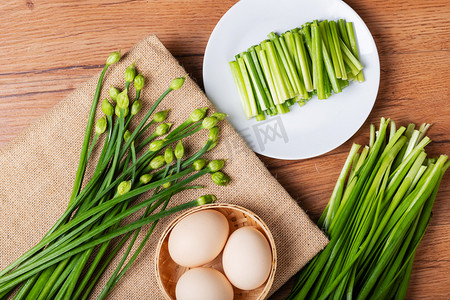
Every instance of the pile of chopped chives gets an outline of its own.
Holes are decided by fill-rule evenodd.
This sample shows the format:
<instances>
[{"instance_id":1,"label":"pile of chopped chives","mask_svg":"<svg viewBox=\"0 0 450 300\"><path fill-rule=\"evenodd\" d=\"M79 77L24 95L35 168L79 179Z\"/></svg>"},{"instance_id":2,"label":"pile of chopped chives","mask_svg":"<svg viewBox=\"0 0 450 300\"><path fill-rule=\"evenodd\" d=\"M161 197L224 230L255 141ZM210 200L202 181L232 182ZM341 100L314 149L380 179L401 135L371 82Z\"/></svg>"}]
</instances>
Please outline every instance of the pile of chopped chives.
<instances>
[{"instance_id":1,"label":"pile of chopped chives","mask_svg":"<svg viewBox=\"0 0 450 300\"><path fill-rule=\"evenodd\" d=\"M320 22L315 20L311 23L305 23L301 28L296 28L279 35L273 32L268 35L268 39L235 56L236 60L229 63L234 80L237 87L245 115L247 119L254 117L259 121L279 113L283 114L290 111L289 107L297 102L301 107L315 94L321 99L326 99L334 93L339 93L353 80L360 82L365 81L362 71L363 67L359 60L359 56L353 27L353 23L341 19L336 22L324 20Z\"/></svg>"}]
</instances>

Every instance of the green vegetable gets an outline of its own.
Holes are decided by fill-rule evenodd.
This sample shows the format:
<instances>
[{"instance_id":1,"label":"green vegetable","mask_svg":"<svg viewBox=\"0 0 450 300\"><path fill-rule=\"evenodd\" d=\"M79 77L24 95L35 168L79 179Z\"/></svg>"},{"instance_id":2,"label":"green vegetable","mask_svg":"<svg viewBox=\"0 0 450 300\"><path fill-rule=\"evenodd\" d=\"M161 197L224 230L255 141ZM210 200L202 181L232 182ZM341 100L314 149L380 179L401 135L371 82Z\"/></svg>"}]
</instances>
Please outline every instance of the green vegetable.
<instances>
[{"instance_id":1,"label":"green vegetable","mask_svg":"<svg viewBox=\"0 0 450 300\"><path fill-rule=\"evenodd\" d=\"M255 116L259 114L258 107L258 102L256 102L253 90L251 81L249 76L248 71L245 65L245 62L243 57L239 57L237 60L239 67L241 75L245 88L247 94L250 111L251 116Z\"/></svg>"},{"instance_id":2,"label":"green vegetable","mask_svg":"<svg viewBox=\"0 0 450 300\"><path fill-rule=\"evenodd\" d=\"M170 111L168 110L164 110L166 111L161 111L155 114L153 118L154 121L157 122L164 122L166 120L168 112Z\"/></svg>"},{"instance_id":3,"label":"green vegetable","mask_svg":"<svg viewBox=\"0 0 450 300\"><path fill-rule=\"evenodd\" d=\"M153 152L157 152L165 146L165 140L158 140L151 142L149 147L149 151Z\"/></svg>"},{"instance_id":4,"label":"green vegetable","mask_svg":"<svg viewBox=\"0 0 450 300\"><path fill-rule=\"evenodd\" d=\"M324 67L323 62L322 43L322 39L318 25L316 21L311 25L312 46L314 59L313 60L314 68L317 75L317 83L316 87L317 91L318 99L326 99L325 91L324 74L323 69Z\"/></svg>"},{"instance_id":5,"label":"green vegetable","mask_svg":"<svg viewBox=\"0 0 450 300\"><path fill-rule=\"evenodd\" d=\"M112 101L113 100L115 103L117 97L120 92L118 89L112 86L111 86L109 90L109 94Z\"/></svg>"},{"instance_id":6,"label":"green vegetable","mask_svg":"<svg viewBox=\"0 0 450 300\"><path fill-rule=\"evenodd\" d=\"M135 64L134 63L127 67L127 68L124 75L125 79L126 89L128 89L131 82L133 82L135 78L136 74Z\"/></svg>"},{"instance_id":7,"label":"green vegetable","mask_svg":"<svg viewBox=\"0 0 450 300\"><path fill-rule=\"evenodd\" d=\"M201 171L199 170L203 169L207 162L205 159L200 159L196 160L193 164L193 166L196 171Z\"/></svg>"},{"instance_id":8,"label":"green vegetable","mask_svg":"<svg viewBox=\"0 0 450 300\"><path fill-rule=\"evenodd\" d=\"M294 57L297 66L297 70L301 71L301 72L307 92L313 92L313 87L311 78L309 57L307 55L303 35L297 30L293 31L293 37L295 42L295 46L296 52L294 53Z\"/></svg>"},{"instance_id":9,"label":"green vegetable","mask_svg":"<svg viewBox=\"0 0 450 300\"><path fill-rule=\"evenodd\" d=\"M161 136L167 134L169 132L172 125L172 123L163 123L159 125L158 125L155 131L155 133L157 136Z\"/></svg>"},{"instance_id":10,"label":"green vegetable","mask_svg":"<svg viewBox=\"0 0 450 300\"><path fill-rule=\"evenodd\" d=\"M142 184L146 184L150 182L153 177L153 175L151 174L144 174L140 177L140 181Z\"/></svg>"},{"instance_id":11,"label":"green vegetable","mask_svg":"<svg viewBox=\"0 0 450 300\"><path fill-rule=\"evenodd\" d=\"M123 195L130 191L132 185L131 181L122 181L118 186L117 191L117 195Z\"/></svg>"},{"instance_id":12,"label":"green vegetable","mask_svg":"<svg viewBox=\"0 0 450 300\"><path fill-rule=\"evenodd\" d=\"M348 38L348 43L346 44L350 44L350 47L346 46L349 48L351 48L353 55L358 59L359 59L359 55L357 46L354 32L353 23L351 22L349 22L345 24L346 26ZM362 72L359 72L356 76L358 81L361 82L363 82L364 81L364 77ZM342 32L345 32L344 28L342 28ZM346 37L344 40L345 41Z\"/></svg>"},{"instance_id":13,"label":"green vegetable","mask_svg":"<svg viewBox=\"0 0 450 300\"><path fill-rule=\"evenodd\" d=\"M209 162L208 166L207 166L211 173L212 172L216 172L222 169L225 163L225 160L214 160L210 162Z\"/></svg>"},{"instance_id":14,"label":"green vegetable","mask_svg":"<svg viewBox=\"0 0 450 300\"><path fill-rule=\"evenodd\" d=\"M279 101L280 105L293 96L293 91L290 91L290 85L286 78L284 70L281 65L274 45L271 41L265 41L260 44L262 48L267 54L267 58L274 83L274 84Z\"/></svg>"},{"instance_id":15,"label":"green vegetable","mask_svg":"<svg viewBox=\"0 0 450 300\"><path fill-rule=\"evenodd\" d=\"M114 113L114 108L110 102L106 98L102 101L102 105L101 107L103 112L108 116L112 116Z\"/></svg>"},{"instance_id":16,"label":"green vegetable","mask_svg":"<svg viewBox=\"0 0 450 300\"><path fill-rule=\"evenodd\" d=\"M180 140L175 147L175 153L174 151L175 156L177 159L181 159L184 155L185 152L183 144Z\"/></svg>"},{"instance_id":17,"label":"green vegetable","mask_svg":"<svg viewBox=\"0 0 450 300\"><path fill-rule=\"evenodd\" d=\"M354 144L351 149L327 206L317 224L329 234L330 241L326 248L301 270L297 281L287 299L340 299L346 297L350 299L404 299L411 271L412 262L417 246L424 234L431 217L431 211L442 177L450 164L446 155L435 158L427 158L424 148L431 140L424 135L428 124L423 124L419 130L414 130L415 125L397 128L392 121L388 134L389 121L383 118L375 135L375 127L371 126L369 147L365 147L358 153L361 146Z\"/></svg>"},{"instance_id":18,"label":"green vegetable","mask_svg":"<svg viewBox=\"0 0 450 300\"><path fill-rule=\"evenodd\" d=\"M99 135L105 132L107 126L107 122L105 117L101 117L97 122L95 128L96 134Z\"/></svg>"},{"instance_id":19,"label":"green vegetable","mask_svg":"<svg viewBox=\"0 0 450 300\"><path fill-rule=\"evenodd\" d=\"M129 130L126 130L124 133L123 138L125 142L128 141L131 136L131 134Z\"/></svg>"},{"instance_id":20,"label":"green vegetable","mask_svg":"<svg viewBox=\"0 0 450 300\"><path fill-rule=\"evenodd\" d=\"M116 52L111 53L107 59L106 64L105 66L108 67L110 65L115 63L119 61L121 57L121 55L120 51L116 51Z\"/></svg>"},{"instance_id":21,"label":"green vegetable","mask_svg":"<svg viewBox=\"0 0 450 300\"><path fill-rule=\"evenodd\" d=\"M128 108L129 104L128 90L126 89L120 93L119 94L116 98L117 104L117 105L120 109L124 109Z\"/></svg>"},{"instance_id":22,"label":"green vegetable","mask_svg":"<svg viewBox=\"0 0 450 300\"><path fill-rule=\"evenodd\" d=\"M220 186L225 186L229 184L230 180L229 176L220 171L214 172L216 173L211 174L211 178L214 183Z\"/></svg>"},{"instance_id":23,"label":"green vegetable","mask_svg":"<svg viewBox=\"0 0 450 300\"><path fill-rule=\"evenodd\" d=\"M155 170L161 168L165 163L165 157L162 155L158 155L151 160L149 165L152 170Z\"/></svg>"},{"instance_id":24,"label":"green vegetable","mask_svg":"<svg viewBox=\"0 0 450 300\"><path fill-rule=\"evenodd\" d=\"M211 129L216 126L219 120L217 118L210 116L212 117L205 117L207 118L203 119L202 124L203 128L207 129Z\"/></svg>"},{"instance_id":25,"label":"green vegetable","mask_svg":"<svg viewBox=\"0 0 450 300\"><path fill-rule=\"evenodd\" d=\"M118 104L115 108L115 114L117 117L121 117L124 118L128 115L129 111L129 108L127 107L123 108L119 107L119 106Z\"/></svg>"},{"instance_id":26,"label":"green vegetable","mask_svg":"<svg viewBox=\"0 0 450 300\"><path fill-rule=\"evenodd\" d=\"M236 85L244 112L245 115L247 119L249 119L253 116L250 107L249 98L247 92L246 86L239 66L239 62L233 61L229 63L231 70L232 75Z\"/></svg>"},{"instance_id":27,"label":"green vegetable","mask_svg":"<svg viewBox=\"0 0 450 300\"><path fill-rule=\"evenodd\" d=\"M189 119L190 120L193 122L197 122L203 119L206 115L207 108L198 108L200 109L196 109L190 114Z\"/></svg>"},{"instance_id":28,"label":"green vegetable","mask_svg":"<svg viewBox=\"0 0 450 300\"><path fill-rule=\"evenodd\" d=\"M141 100L137 99L139 100L134 101L131 108L131 114L132 116L136 115L140 112L142 108L142 104Z\"/></svg>"},{"instance_id":29,"label":"green vegetable","mask_svg":"<svg viewBox=\"0 0 450 300\"><path fill-rule=\"evenodd\" d=\"M218 121L221 121L225 119L226 116L227 118L227 114L219 112L214 112L216 113L211 114L211 117L215 117Z\"/></svg>"},{"instance_id":30,"label":"green vegetable","mask_svg":"<svg viewBox=\"0 0 450 300\"><path fill-rule=\"evenodd\" d=\"M166 163L167 164L169 165L173 162L174 158L174 153L172 147L167 147L164 154L164 159Z\"/></svg>"},{"instance_id":31,"label":"green vegetable","mask_svg":"<svg viewBox=\"0 0 450 300\"><path fill-rule=\"evenodd\" d=\"M212 127L209 131L209 133L208 140L209 140L213 142L217 142L219 138L219 128L216 126Z\"/></svg>"},{"instance_id":32,"label":"green vegetable","mask_svg":"<svg viewBox=\"0 0 450 300\"><path fill-rule=\"evenodd\" d=\"M243 57L243 61L245 62L245 67L247 68L250 79L253 84L254 90L254 95L256 99L258 102L258 106L260 109L258 112L266 110L270 105L267 98L262 86L260 79L257 72L255 64L254 64L251 56L249 52L245 52L242 57Z\"/></svg>"},{"instance_id":33,"label":"green vegetable","mask_svg":"<svg viewBox=\"0 0 450 300\"><path fill-rule=\"evenodd\" d=\"M259 121L273 115L286 113L290 111L289 107L297 102L302 107L315 93L319 99L326 99L334 93L340 93L342 89L349 85L349 81L356 79L360 82L365 81L362 71L363 67L360 61L352 23L341 19L336 22L324 20L320 22L316 20L304 24L301 29L296 28L279 35L273 32L268 35L269 39L262 42L235 56L235 60L228 63L231 71L245 115L247 119L254 117Z\"/></svg>"},{"instance_id":34,"label":"green vegetable","mask_svg":"<svg viewBox=\"0 0 450 300\"><path fill-rule=\"evenodd\" d=\"M138 74L134 79L134 84L136 92L140 92L143 88L145 84L145 79L142 74Z\"/></svg>"},{"instance_id":35,"label":"green vegetable","mask_svg":"<svg viewBox=\"0 0 450 300\"><path fill-rule=\"evenodd\" d=\"M181 88L183 85L187 76L186 74L185 76L177 78L176 78L171 82L170 87L172 90L176 90Z\"/></svg>"},{"instance_id":36,"label":"green vegetable","mask_svg":"<svg viewBox=\"0 0 450 300\"><path fill-rule=\"evenodd\" d=\"M102 102L101 107L106 116L100 118L94 126L95 115L104 76L109 65L120 60L120 52L114 52L109 57L99 79L89 116L72 194L67 208L41 241L0 272L0 298L3 299L18 288L14 299L87 299L102 275L120 249L127 245L125 252L103 290L99 298L105 298L130 267L146 244L159 219L187 208L212 202L217 199L211 195L202 196L195 200L166 209L172 196L187 189L202 188L191 184L194 180L223 167L225 160L214 160L209 163L201 157L218 142L218 127L214 126L226 116L220 113L208 118L209 135L201 149L186 158L182 141L203 129L202 120L206 115L206 108L199 109L171 132L172 123L162 123L146 139L139 140L155 122L165 122L169 110L158 112L150 119L160 102L172 91L182 87L186 77L174 78L167 90L157 99L135 128L129 128L131 119L138 115L142 108L140 92L144 86L144 77L136 72L134 64L128 67L125 73L125 89L121 92L112 86L109 90L111 99L117 103L116 108L106 99ZM88 161L100 135L107 131L96 166L90 178L84 178ZM131 251L142 226L153 223L135 252ZM133 80L136 96L130 108L129 89ZM140 195L152 190L154 194L144 201L135 201ZM124 219L136 213L141 217L130 223L124 223ZM166 134L166 139L154 140L159 136ZM96 133L90 142L91 133L94 127ZM114 238L119 238L118 243L110 243ZM178 159L176 165L172 165L174 158ZM171 150L176 143L175 151Z\"/></svg>"}]
</instances>

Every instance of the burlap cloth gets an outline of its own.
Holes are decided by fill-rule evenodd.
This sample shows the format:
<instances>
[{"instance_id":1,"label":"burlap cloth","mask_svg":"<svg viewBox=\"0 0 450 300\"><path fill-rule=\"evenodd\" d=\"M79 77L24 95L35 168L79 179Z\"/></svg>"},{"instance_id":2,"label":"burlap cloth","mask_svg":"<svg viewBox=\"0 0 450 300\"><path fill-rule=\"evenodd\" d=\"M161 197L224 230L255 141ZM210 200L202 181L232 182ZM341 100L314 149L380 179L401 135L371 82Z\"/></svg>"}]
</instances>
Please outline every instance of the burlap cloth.
<instances>
[{"instance_id":1,"label":"burlap cloth","mask_svg":"<svg viewBox=\"0 0 450 300\"><path fill-rule=\"evenodd\" d=\"M39 241L67 206L76 172L86 122L98 75L75 91L13 140L0 151L0 270L6 266ZM206 189L183 192L173 199L174 204L193 199L202 194L215 194L220 201L232 203L246 207L261 217L273 234L278 254L278 266L271 293L280 287L326 245L327 239L269 172L228 123L224 122L221 128L221 142L209 155L215 158L229 158L224 170L233 179L228 187L216 187L207 176L195 183L205 184ZM106 74L102 98L106 97L109 86L123 87L123 74L128 65L135 61L137 69L146 77L146 85L141 98L144 104L144 112L168 86L173 78L184 75L185 71L155 36L148 36L127 53L119 63L111 67ZM162 220L139 257L111 294L111 299L162 299L155 279L153 260L157 241L164 229L174 216ZM175 126L185 120L191 111L199 107L213 107L204 94L194 81L188 78L181 90L174 91L162 101L159 109L171 109L168 119ZM206 140L197 138L186 145L191 153ZM95 291L96 296L111 271L111 267ZM88 169L88 177L93 168L92 163ZM111 264L116 266L117 260Z\"/></svg>"}]
</instances>

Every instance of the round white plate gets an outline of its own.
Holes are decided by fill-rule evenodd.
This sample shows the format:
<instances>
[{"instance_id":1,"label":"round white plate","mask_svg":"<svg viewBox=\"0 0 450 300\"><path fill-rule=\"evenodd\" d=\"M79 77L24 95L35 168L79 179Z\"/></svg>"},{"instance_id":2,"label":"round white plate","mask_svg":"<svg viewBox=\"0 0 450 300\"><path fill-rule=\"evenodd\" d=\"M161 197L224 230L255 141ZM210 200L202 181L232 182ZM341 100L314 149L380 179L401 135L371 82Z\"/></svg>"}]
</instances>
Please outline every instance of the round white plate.
<instances>
[{"instance_id":1,"label":"round white plate","mask_svg":"<svg viewBox=\"0 0 450 300\"><path fill-rule=\"evenodd\" d=\"M376 46L370 31L360 17L345 3L339 0L318 0L310 1L288 0L240 0L219 21L211 35L205 51L203 67L203 77L206 94L218 110L229 115L228 120L254 151L265 156L282 159L303 159L320 155L336 148L349 139L362 125L368 116L374 104L378 91L380 75L380 65ZM269 117L264 121L246 120L228 63L233 60L235 55L264 40L271 31L282 33L315 19L337 20L341 18L353 22L365 79L363 83L353 82L340 93L336 94L325 100L318 100L315 95L303 108L295 104L290 107L291 113Z\"/></svg>"}]
</instances>

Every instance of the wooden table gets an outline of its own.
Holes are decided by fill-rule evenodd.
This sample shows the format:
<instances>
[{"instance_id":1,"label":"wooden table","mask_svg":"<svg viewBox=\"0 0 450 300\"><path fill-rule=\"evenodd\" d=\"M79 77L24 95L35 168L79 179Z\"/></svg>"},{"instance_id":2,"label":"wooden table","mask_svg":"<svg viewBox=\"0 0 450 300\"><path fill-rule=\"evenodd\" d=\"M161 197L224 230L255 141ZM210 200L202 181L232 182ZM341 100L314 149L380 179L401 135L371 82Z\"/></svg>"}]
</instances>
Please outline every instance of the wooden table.
<instances>
[{"instance_id":1,"label":"wooden table","mask_svg":"<svg viewBox=\"0 0 450 300\"><path fill-rule=\"evenodd\" d=\"M91 1L59 0L12 0L0 2L2 21L0 33L0 146L4 145L35 120L87 79L99 71L106 56L114 49L127 50L148 33L156 33L165 45L179 60L202 87L202 67L203 55L210 33L222 15L234 4L236 0L218 1L208 0L186 1L174 0L102 0ZM427 147L430 154L449 153L450 139L449 70L450 60L450 3L446 0L404 0L392 1L350 0L346 1L364 20L373 34L379 51L381 64L381 84L375 107L363 127L346 143L333 151L313 159L297 161L286 161L260 157L272 173L315 221L327 202L352 142L367 143L370 122L378 124L380 116L390 117L400 124L430 122L435 123L428 135L434 142ZM434 215L428 231L418 249L408 294L411 299L421 298L450 299L450 176L446 174L434 207Z\"/></svg>"}]
</instances>

